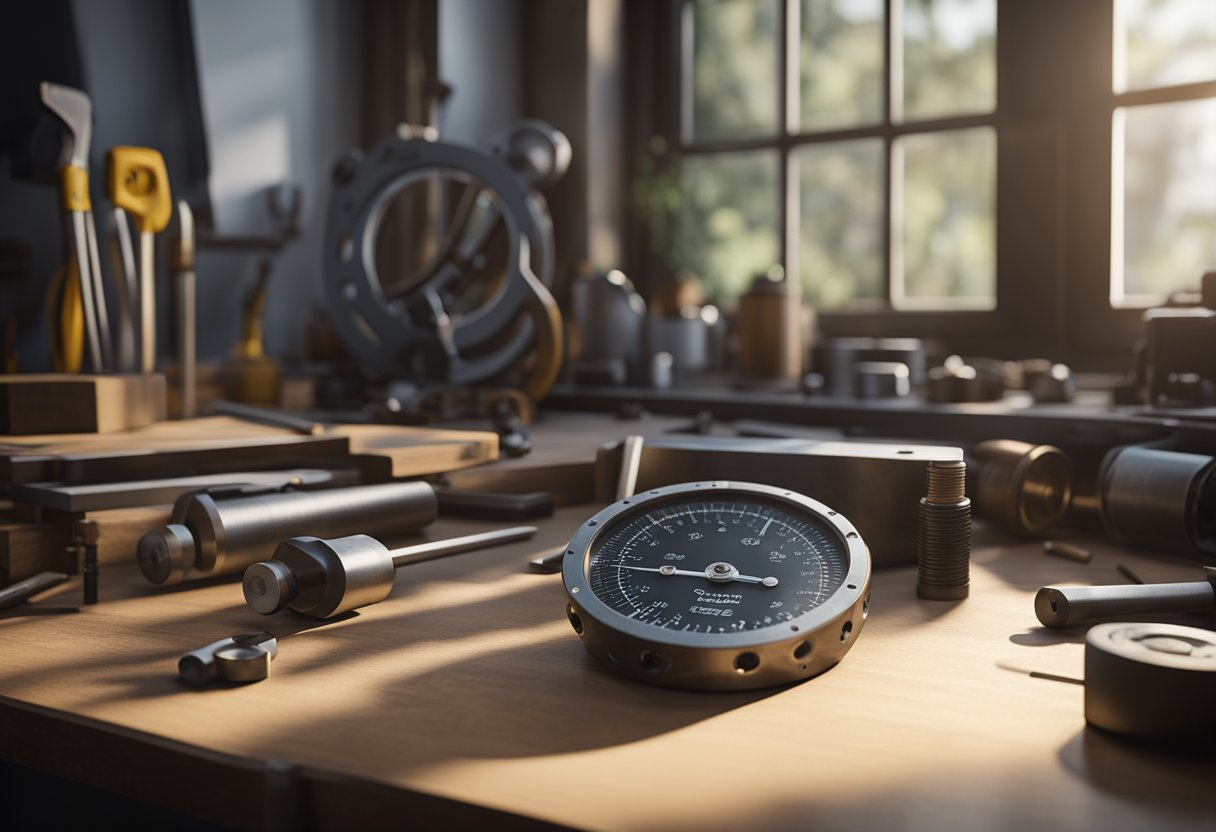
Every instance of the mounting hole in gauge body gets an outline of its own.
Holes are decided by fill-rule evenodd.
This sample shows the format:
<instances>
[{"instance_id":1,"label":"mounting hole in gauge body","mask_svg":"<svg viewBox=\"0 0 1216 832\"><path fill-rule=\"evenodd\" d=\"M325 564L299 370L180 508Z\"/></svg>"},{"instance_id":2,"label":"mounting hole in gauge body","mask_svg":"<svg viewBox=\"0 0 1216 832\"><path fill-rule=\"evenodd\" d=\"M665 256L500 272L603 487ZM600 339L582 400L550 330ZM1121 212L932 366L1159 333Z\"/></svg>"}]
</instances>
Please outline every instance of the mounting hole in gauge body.
<instances>
[{"instance_id":1,"label":"mounting hole in gauge body","mask_svg":"<svg viewBox=\"0 0 1216 832\"><path fill-rule=\"evenodd\" d=\"M769 687L810 678L835 666L856 641L868 610L871 564L868 548L849 521L817 501L786 489L751 483L708 481L658 488L611 505L584 523L572 539L562 565L568 616L588 651L615 672L652 683L688 689L733 690Z\"/></svg>"}]
</instances>

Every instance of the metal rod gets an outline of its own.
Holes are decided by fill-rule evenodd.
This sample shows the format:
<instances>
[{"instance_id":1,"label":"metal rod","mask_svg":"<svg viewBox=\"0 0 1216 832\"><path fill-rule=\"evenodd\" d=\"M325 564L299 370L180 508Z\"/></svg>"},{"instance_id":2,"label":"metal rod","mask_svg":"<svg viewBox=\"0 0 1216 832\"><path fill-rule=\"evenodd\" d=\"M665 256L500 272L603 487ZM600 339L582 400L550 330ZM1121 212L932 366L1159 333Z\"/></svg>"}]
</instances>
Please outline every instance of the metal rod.
<instances>
[{"instance_id":1,"label":"metal rod","mask_svg":"<svg viewBox=\"0 0 1216 832\"><path fill-rule=\"evenodd\" d=\"M644 439L641 435L631 435L626 437L623 443L621 467L619 472L616 499L619 501L633 496L639 471Z\"/></svg>"},{"instance_id":2,"label":"metal rod","mask_svg":"<svg viewBox=\"0 0 1216 832\"><path fill-rule=\"evenodd\" d=\"M155 371L156 349L155 297L154 255L154 237L152 232L140 232L140 348L141 352L140 371L146 373Z\"/></svg>"},{"instance_id":3,"label":"metal rod","mask_svg":"<svg viewBox=\"0 0 1216 832\"><path fill-rule=\"evenodd\" d=\"M538 529L534 526L521 526L436 541L395 549L390 552L394 568L410 565L495 545L527 539L532 537Z\"/></svg>"},{"instance_id":4,"label":"metal rod","mask_svg":"<svg viewBox=\"0 0 1216 832\"><path fill-rule=\"evenodd\" d=\"M1160 614L1210 611L1216 610L1216 592L1210 576L1208 581L1135 585L1116 585L1081 587L1043 587L1036 595L1034 604L1037 617L1044 626L1057 628L1099 621ZM1209 576L1213 574L1209 567Z\"/></svg>"},{"instance_id":5,"label":"metal rod","mask_svg":"<svg viewBox=\"0 0 1216 832\"><path fill-rule=\"evenodd\" d=\"M42 572L0 591L0 609L15 606L37 594L67 581L68 575L55 572Z\"/></svg>"},{"instance_id":6,"label":"metal rod","mask_svg":"<svg viewBox=\"0 0 1216 832\"><path fill-rule=\"evenodd\" d=\"M81 302L83 313L86 341L93 372L102 372L105 368L97 321L97 311L93 295L93 283L90 276L90 261L88 239L84 212L74 211L70 213L74 254L77 266Z\"/></svg>"}]
</instances>

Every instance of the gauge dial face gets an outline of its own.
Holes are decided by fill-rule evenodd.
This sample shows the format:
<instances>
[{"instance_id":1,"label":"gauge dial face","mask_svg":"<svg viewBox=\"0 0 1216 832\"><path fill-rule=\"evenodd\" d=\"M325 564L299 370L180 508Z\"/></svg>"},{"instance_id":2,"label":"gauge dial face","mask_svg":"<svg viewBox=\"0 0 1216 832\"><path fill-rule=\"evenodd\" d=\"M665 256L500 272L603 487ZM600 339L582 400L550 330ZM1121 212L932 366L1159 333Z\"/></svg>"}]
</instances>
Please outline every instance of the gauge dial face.
<instances>
[{"instance_id":1,"label":"gauge dial face","mask_svg":"<svg viewBox=\"0 0 1216 832\"><path fill-rule=\"evenodd\" d=\"M612 610L634 621L674 631L716 633L752 631L784 625L824 603L840 589L850 568L846 544L826 519L773 499L737 493L701 493L670 501L647 505L614 518L595 538L587 564L587 580L593 593Z\"/></svg>"}]
</instances>

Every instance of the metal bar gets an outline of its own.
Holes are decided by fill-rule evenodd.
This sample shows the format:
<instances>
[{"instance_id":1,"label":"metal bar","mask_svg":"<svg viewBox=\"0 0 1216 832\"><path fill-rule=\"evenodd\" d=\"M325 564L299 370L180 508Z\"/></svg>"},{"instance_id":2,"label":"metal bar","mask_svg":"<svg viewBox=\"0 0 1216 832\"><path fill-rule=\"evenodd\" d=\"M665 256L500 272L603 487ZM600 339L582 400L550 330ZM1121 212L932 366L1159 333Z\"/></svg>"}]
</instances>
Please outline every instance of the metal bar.
<instances>
[{"instance_id":1,"label":"metal bar","mask_svg":"<svg viewBox=\"0 0 1216 832\"><path fill-rule=\"evenodd\" d=\"M1059 628L1105 620L1119 620L1126 617L1153 616L1163 614L1210 611L1216 609L1216 589L1207 581L1181 583L1064 587L1045 587L1039 590L1034 601L1036 616L1045 627Z\"/></svg>"},{"instance_id":2,"label":"metal bar","mask_svg":"<svg viewBox=\"0 0 1216 832\"><path fill-rule=\"evenodd\" d=\"M55 572L42 572L0 591L0 609L11 607L21 603L34 595L61 584L69 580L68 575Z\"/></svg>"},{"instance_id":3,"label":"metal bar","mask_svg":"<svg viewBox=\"0 0 1216 832\"><path fill-rule=\"evenodd\" d=\"M152 232L140 232L140 245L140 372L149 373L155 371L156 349L154 249L154 237Z\"/></svg>"},{"instance_id":4,"label":"metal bar","mask_svg":"<svg viewBox=\"0 0 1216 832\"><path fill-rule=\"evenodd\" d=\"M390 552L394 568L398 568L469 551L532 538L538 529L534 526L520 526L442 540L395 549Z\"/></svg>"}]
</instances>

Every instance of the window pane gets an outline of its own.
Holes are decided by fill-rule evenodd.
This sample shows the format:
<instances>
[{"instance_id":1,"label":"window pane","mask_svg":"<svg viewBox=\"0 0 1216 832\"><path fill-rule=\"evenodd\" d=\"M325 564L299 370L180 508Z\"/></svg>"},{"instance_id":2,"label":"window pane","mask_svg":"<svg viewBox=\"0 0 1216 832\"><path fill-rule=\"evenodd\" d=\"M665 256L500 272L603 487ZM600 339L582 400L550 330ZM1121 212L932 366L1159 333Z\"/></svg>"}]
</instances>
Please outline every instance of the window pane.
<instances>
[{"instance_id":1,"label":"window pane","mask_svg":"<svg viewBox=\"0 0 1216 832\"><path fill-rule=\"evenodd\" d=\"M683 200L678 238L679 259L687 269L701 277L709 296L719 298L735 297L746 291L752 278L780 261L777 211L778 203L778 158L776 152L767 150L685 157L680 171Z\"/></svg>"},{"instance_id":2,"label":"window pane","mask_svg":"<svg viewBox=\"0 0 1216 832\"><path fill-rule=\"evenodd\" d=\"M1115 17L1115 62L1114 85L1116 91L1163 86L1216 79L1216 5L1210 0L1116 0Z\"/></svg>"},{"instance_id":3,"label":"window pane","mask_svg":"<svg viewBox=\"0 0 1216 832\"><path fill-rule=\"evenodd\" d=\"M698 0L691 8L692 25L691 106L689 133L694 141L733 139L775 135L778 127L778 40L780 9L778 0Z\"/></svg>"},{"instance_id":4,"label":"window pane","mask_svg":"<svg viewBox=\"0 0 1216 832\"><path fill-rule=\"evenodd\" d=\"M892 174L898 193L893 205L893 303L903 307L988 308L995 307L995 205L996 131L986 127L966 130L909 135L898 140L894 149Z\"/></svg>"},{"instance_id":5,"label":"window pane","mask_svg":"<svg viewBox=\"0 0 1216 832\"><path fill-rule=\"evenodd\" d=\"M1209 99L1120 109L1115 113L1114 196L1115 215L1112 232L1112 302L1116 305L1149 305L1159 296L1179 289L1197 290L1202 273L1216 267L1216 133L1216 100Z\"/></svg>"},{"instance_id":6,"label":"window pane","mask_svg":"<svg viewBox=\"0 0 1216 832\"><path fill-rule=\"evenodd\" d=\"M801 37L799 74L801 95L801 124L804 131L862 126L881 122L883 109L884 33L883 0L800 0Z\"/></svg>"},{"instance_id":7,"label":"window pane","mask_svg":"<svg viewBox=\"0 0 1216 832\"><path fill-rule=\"evenodd\" d=\"M823 308L838 307L856 299L883 297L882 264L883 204L883 143L880 138L855 141L810 145L797 150L796 161L800 171L800 207L799 268L805 295L813 305Z\"/></svg>"},{"instance_id":8,"label":"window pane","mask_svg":"<svg viewBox=\"0 0 1216 832\"><path fill-rule=\"evenodd\" d=\"M902 95L902 116L894 120L921 120L939 117L991 112L996 107L996 71L995 48L996 0L898 0L902 5L903 90Z\"/></svg>"}]
</instances>

